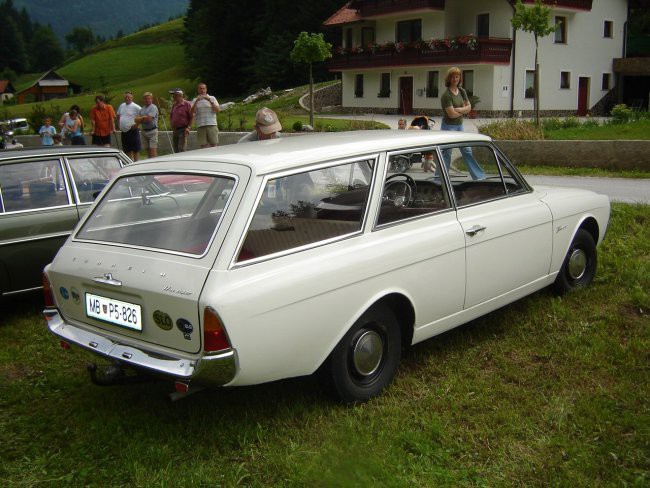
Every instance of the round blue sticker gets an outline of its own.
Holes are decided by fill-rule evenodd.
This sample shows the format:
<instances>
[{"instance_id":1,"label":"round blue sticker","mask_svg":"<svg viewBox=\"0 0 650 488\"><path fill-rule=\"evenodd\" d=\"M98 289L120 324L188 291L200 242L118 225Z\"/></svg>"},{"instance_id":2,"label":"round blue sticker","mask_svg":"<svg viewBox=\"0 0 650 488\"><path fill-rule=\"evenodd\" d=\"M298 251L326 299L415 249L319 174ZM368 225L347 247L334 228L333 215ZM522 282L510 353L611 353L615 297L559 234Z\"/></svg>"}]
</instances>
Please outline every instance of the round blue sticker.
<instances>
[{"instance_id":1,"label":"round blue sticker","mask_svg":"<svg viewBox=\"0 0 650 488\"><path fill-rule=\"evenodd\" d=\"M68 290L64 287L60 287L59 291L60 291L61 296L66 300L70 299L69 298L69 294Z\"/></svg>"}]
</instances>

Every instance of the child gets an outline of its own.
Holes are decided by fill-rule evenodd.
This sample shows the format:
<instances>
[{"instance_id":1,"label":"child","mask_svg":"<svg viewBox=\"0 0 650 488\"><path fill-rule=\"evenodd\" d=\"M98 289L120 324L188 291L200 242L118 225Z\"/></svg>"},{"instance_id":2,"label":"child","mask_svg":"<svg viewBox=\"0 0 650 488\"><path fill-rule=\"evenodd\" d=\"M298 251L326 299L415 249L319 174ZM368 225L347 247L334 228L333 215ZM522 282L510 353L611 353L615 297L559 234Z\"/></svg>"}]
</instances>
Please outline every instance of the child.
<instances>
[{"instance_id":1,"label":"child","mask_svg":"<svg viewBox=\"0 0 650 488\"><path fill-rule=\"evenodd\" d=\"M44 121L44 125L39 129L39 134L42 140L42 146L52 146L54 143L53 137L56 133L56 129L51 124L51 118L47 117Z\"/></svg>"},{"instance_id":2,"label":"child","mask_svg":"<svg viewBox=\"0 0 650 488\"><path fill-rule=\"evenodd\" d=\"M53 140L53 145L56 146L63 146L61 134L56 133L52 136Z\"/></svg>"}]
</instances>

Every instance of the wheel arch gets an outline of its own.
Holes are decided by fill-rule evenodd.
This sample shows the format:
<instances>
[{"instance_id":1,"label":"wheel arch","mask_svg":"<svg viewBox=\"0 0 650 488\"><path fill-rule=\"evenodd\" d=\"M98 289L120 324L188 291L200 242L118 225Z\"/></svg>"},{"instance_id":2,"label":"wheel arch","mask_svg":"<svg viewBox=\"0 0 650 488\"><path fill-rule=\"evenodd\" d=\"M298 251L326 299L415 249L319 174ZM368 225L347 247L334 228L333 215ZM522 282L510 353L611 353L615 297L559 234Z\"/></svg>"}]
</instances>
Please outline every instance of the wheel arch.
<instances>
[{"instance_id":1,"label":"wheel arch","mask_svg":"<svg viewBox=\"0 0 650 488\"><path fill-rule=\"evenodd\" d=\"M583 229L589 233L592 237L596 245L599 241L600 231L599 226L597 220L593 216L589 216L583 220L576 231L576 233L578 229Z\"/></svg>"},{"instance_id":2,"label":"wheel arch","mask_svg":"<svg viewBox=\"0 0 650 488\"><path fill-rule=\"evenodd\" d=\"M403 294L398 292L393 292L383 296L374 302L368 309L381 304L386 306L393 311L395 317L399 324L403 348L407 348L411 345L414 333L415 313L413 305L410 299Z\"/></svg>"}]
</instances>

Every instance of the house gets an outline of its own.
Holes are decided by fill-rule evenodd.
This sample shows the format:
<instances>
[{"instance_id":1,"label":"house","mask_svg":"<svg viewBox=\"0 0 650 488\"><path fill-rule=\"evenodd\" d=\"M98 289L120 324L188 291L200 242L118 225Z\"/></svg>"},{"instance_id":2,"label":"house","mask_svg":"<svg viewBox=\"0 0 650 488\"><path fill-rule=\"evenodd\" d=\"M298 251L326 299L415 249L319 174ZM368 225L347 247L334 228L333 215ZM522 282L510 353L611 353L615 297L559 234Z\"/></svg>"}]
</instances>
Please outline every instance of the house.
<instances>
[{"instance_id":1,"label":"house","mask_svg":"<svg viewBox=\"0 0 650 488\"><path fill-rule=\"evenodd\" d=\"M342 104L345 109L381 113L425 113L441 115L440 97L445 88L444 77L449 67L456 66L462 70L465 90L479 98L478 108L482 116L531 115L534 109L535 42L532 34L514 30L511 25L515 0L352 0L324 22L324 26L340 29L340 45L336 46L328 67L330 71L340 72L342 80ZM540 112L545 116L584 115L602 106L599 102L611 92L615 95L614 59L623 57L625 26L627 18L627 0L543 0L552 10L551 21L557 27L555 33L539 39L540 91ZM524 4L532 4L535 0L525 0Z\"/></svg>"},{"instance_id":2,"label":"house","mask_svg":"<svg viewBox=\"0 0 650 488\"><path fill-rule=\"evenodd\" d=\"M70 82L51 69L29 87L17 93L16 92L17 103L21 104L27 102L42 102L58 98L64 98L68 96L69 92L79 93L81 87Z\"/></svg>"},{"instance_id":3,"label":"house","mask_svg":"<svg viewBox=\"0 0 650 488\"><path fill-rule=\"evenodd\" d=\"M7 100L11 99L14 95L15 89L9 80L5 79L0 79L0 103L3 103Z\"/></svg>"}]
</instances>

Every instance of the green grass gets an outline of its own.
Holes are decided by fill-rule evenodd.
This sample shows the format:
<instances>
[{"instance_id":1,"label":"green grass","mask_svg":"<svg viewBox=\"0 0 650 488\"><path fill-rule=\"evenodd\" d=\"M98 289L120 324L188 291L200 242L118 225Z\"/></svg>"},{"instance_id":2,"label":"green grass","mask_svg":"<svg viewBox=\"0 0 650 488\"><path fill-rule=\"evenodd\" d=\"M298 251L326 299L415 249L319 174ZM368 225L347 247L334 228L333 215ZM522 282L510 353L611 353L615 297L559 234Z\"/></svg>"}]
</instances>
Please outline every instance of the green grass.
<instances>
[{"instance_id":1,"label":"green grass","mask_svg":"<svg viewBox=\"0 0 650 488\"><path fill-rule=\"evenodd\" d=\"M169 386L159 383L103 388L90 385L77 354L61 350L40 319L38 300L22 298L4 306L0 337L0 486L52 486L329 486L572 487L646 486L650 485L650 390L649 371L650 207L616 204L613 208L611 226L599 251L599 270L593 286L559 299L546 289L478 320L414 347L402 363L395 381L383 395L364 405L340 406L325 398L312 378L301 378L253 387L201 392L172 405L164 398Z\"/></svg>"},{"instance_id":2,"label":"green grass","mask_svg":"<svg viewBox=\"0 0 650 488\"><path fill-rule=\"evenodd\" d=\"M548 166L526 165L518 164L517 168L522 174L557 176L581 176L600 177L623 178L639 179L644 178L650 178L650 171L636 170L611 170L604 168L572 167L560 167Z\"/></svg>"},{"instance_id":3,"label":"green grass","mask_svg":"<svg viewBox=\"0 0 650 488\"><path fill-rule=\"evenodd\" d=\"M646 119L628 123L616 124L611 123L594 127L578 127L554 130L545 132L546 139L561 140L646 140L650 139L650 120Z\"/></svg>"}]
</instances>

